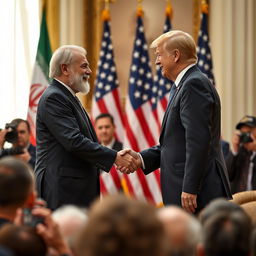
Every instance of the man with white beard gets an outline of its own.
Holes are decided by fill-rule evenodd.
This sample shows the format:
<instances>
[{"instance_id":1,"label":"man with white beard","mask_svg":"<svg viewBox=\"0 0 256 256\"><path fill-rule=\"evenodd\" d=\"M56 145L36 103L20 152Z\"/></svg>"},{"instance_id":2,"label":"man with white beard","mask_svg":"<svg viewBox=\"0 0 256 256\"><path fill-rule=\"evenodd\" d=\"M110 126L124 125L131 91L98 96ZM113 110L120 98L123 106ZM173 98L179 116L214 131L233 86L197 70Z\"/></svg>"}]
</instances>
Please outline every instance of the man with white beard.
<instances>
[{"instance_id":1,"label":"man with white beard","mask_svg":"<svg viewBox=\"0 0 256 256\"><path fill-rule=\"evenodd\" d=\"M53 210L65 204L71 204L79 206L86 207L99 195L99 170L109 171L114 163L118 166L124 165L128 168L136 169L135 160L128 154L122 157L120 153L99 144L93 127L85 110L76 96L77 92L88 93L90 87L88 81L91 71L86 56L86 50L81 47L73 45L66 45L57 49L53 55L50 64L50 78L53 78L52 84L46 89L41 98L38 105L36 128L37 138L37 155L35 171L36 175L36 180L39 196L46 200L48 207Z\"/></svg>"}]
</instances>

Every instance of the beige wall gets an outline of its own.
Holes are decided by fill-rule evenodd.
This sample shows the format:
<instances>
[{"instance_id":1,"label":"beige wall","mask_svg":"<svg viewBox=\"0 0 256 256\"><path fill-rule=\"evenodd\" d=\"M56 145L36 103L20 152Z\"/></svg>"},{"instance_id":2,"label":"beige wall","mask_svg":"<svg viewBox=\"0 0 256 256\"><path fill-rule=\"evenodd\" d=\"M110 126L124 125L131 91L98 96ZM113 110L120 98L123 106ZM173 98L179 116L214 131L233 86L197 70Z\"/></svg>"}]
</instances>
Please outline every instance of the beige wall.
<instances>
[{"instance_id":1,"label":"beige wall","mask_svg":"<svg viewBox=\"0 0 256 256\"><path fill-rule=\"evenodd\" d=\"M211 0L210 27L210 37L212 45L212 49L214 65L214 72L216 80L216 85L220 95L222 103L222 132L224 138L230 141L236 124L245 114L256 115L256 103L255 99L256 95L256 70L255 66L256 62L256 14L256 0Z\"/></svg>"}]
</instances>

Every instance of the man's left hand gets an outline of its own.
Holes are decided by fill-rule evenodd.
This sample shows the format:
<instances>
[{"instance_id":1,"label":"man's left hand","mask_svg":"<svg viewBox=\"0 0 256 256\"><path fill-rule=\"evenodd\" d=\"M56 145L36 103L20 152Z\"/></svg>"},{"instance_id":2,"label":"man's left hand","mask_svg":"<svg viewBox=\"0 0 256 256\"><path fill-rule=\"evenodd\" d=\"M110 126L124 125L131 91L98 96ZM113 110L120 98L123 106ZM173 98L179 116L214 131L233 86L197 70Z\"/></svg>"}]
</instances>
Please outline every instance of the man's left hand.
<instances>
[{"instance_id":1,"label":"man's left hand","mask_svg":"<svg viewBox=\"0 0 256 256\"><path fill-rule=\"evenodd\" d=\"M197 196L196 194L192 194L184 192L182 192L181 197L181 202L182 206L186 211L190 213L194 213L197 207Z\"/></svg>"}]
</instances>

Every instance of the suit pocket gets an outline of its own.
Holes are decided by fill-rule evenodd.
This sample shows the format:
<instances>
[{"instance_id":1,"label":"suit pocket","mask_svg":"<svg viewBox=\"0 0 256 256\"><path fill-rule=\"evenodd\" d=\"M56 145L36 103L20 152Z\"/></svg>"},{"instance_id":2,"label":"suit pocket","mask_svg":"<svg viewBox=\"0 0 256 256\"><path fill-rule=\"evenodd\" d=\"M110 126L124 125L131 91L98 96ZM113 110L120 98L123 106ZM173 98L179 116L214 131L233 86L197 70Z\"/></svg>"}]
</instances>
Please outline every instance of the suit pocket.
<instances>
[{"instance_id":1,"label":"suit pocket","mask_svg":"<svg viewBox=\"0 0 256 256\"><path fill-rule=\"evenodd\" d=\"M67 167L61 167L59 170L59 175L63 177L70 177L79 178L83 178L87 177L88 173L86 176L86 171L83 169L79 169Z\"/></svg>"}]
</instances>

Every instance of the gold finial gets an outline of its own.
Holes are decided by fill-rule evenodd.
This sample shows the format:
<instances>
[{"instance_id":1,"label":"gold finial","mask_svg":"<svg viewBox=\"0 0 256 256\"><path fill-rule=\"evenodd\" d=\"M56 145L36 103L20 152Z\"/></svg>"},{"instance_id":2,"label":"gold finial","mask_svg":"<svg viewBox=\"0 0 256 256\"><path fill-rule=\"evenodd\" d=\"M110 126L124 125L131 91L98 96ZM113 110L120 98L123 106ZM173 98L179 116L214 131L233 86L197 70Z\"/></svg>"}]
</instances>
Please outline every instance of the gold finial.
<instances>
[{"instance_id":1,"label":"gold finial","mask_svg":"<svg viewBox=\"0 0 256 256\"><path fill-rule=\"evenodd\" d=\"M143 12L142 3L143 0L137 0L137 15L139 16L143 16Z\"/></svg>"},{"instance_id":2,"label":"gold finial","mask_svg":"<svg viewBox=\"0 0 256 256\"><path fill-rule=\"evenodd\" d=\"M166 0L167 4L165 14L166 12L166 16L170 17L172 20L173 13L173 9L171 3L171 1L170 0Z\"/></svg>"},{"instance_id":3,"label":"gold finial","mask_svg":"<svg viewBox=\"0 0 256 256\"><path fill-rule=\"evenodd\" d=\"M209 8L208 4L206 0L201 0L201 7L202 13L208 14L209 12Z\"/></svg>"}]
</instances>

